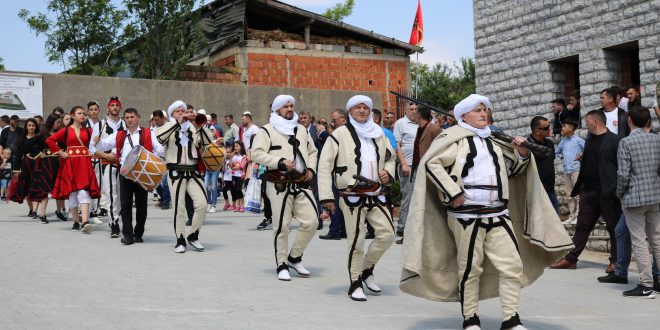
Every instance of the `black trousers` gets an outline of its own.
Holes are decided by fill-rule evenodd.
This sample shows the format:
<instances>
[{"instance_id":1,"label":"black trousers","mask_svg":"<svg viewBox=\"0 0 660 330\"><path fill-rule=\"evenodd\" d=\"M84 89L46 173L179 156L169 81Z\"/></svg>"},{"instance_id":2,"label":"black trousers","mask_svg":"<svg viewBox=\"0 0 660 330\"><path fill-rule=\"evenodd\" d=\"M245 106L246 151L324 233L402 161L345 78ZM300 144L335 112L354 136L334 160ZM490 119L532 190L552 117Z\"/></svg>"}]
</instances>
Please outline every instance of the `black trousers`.
<instances>
[{"instance_id":1,"label":"black trousers","mask_svg":"<svg viewBox=\"0 0 660 330\"><path fill-rule=\"evenodd\" d=\"M602 214L606 221L606 226L610 239L610 262L616 263L617 255L617 250L615 234L615 228L621 216L621 208L620 201L614 196L603 196L597 191L583 189L579 195L579 208L575 232L573 237L573 241L575 248L568 253L565 258L572 262L577 262L580 255L586 246L590 234Z\"/></svg>"},{"instance_id":2,"label":"black trousers","mask_svg":"<svg viewBox=\"0 0 660 330\"><path fill-rule=\"evenodd\" d=\"M121 207L120 215L122 222L122 234L126 237L141 237L143 236L147 215L147 204L148 192L136 183L127 179L122 176L119 176L120 199ZM133 198L135 198L136 214L136 223L134 228L132 223L133 218L132 214L133 204Z\"/></svg>"}]
</instances>

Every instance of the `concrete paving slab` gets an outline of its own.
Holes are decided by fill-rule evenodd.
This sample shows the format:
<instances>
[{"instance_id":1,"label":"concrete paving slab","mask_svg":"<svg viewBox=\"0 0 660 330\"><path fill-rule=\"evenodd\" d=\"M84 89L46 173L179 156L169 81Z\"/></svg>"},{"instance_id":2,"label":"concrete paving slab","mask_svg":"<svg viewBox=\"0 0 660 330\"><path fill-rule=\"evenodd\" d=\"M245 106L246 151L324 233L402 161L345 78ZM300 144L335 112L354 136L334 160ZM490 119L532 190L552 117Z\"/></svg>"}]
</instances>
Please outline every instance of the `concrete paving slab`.
<instances>
[{"instance_id":1,"label":"concrete paving slab","mask_svg":"<svg viewBox=\"0 0 660 330\"><path fill-rule=\"evenodd\" d=\"M79 328L109 329L182 328L244 329L459 329L462 321L459 304L431 302L404 294L398 290L400 246L393 245L375 270L376 278L383 290L379 296L369 295L367 303L348 300L347 241L325 241L314 238L304 256L304 264L313 273L310 278L293 277L291 282L276 281L272 231L256 231L256 226L263 218L258 215L220 211L209 215L199 237L207 251L175 254L172 213L150 206L143 244L123 246L118 239L110 239L108 224L96 225L90 235L70 231L71 221L61 222L50 216L51 224L43 225L26 217L26 205L0 204L0 246L2 265L0 272L0 328L50 329ZM528 329L654 329L659 323L660 300L624 299L620 293L637 283L637 273L630 274L631 285L600 285L594 278L603 275L604 263L581 262L576 270L548 270L536 283L522 291L520 315ZM498 299L481 302L480 313L484 329L499 329L501 319ZM606 260L602 255L595 254L593 259ZM327 233L327 225L319 234Z\"/></svg>"}]
</instances>

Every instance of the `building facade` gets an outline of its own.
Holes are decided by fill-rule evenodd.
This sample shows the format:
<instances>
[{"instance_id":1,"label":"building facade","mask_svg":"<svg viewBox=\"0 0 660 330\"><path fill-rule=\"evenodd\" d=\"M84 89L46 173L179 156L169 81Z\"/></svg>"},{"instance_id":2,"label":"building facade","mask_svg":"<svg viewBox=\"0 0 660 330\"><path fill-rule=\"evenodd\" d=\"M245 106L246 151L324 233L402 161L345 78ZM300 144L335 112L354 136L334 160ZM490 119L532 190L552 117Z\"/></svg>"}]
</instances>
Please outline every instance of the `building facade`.
<instances>
[{"instance_id":1,"label":"building facade","mask_svg":"<svg viewBox=\"0 0 660 330\"><path fill-rule=\"evenodd\" d=\"M475 57L477 81L477 92L488 96L494 107L494 120L498 126L513 134L528 134L531 117L542 114L550 119L554 118L550 109L550 101L558 97L567 97L574 89L581 93L582 117L590 110L600 108L599 95L601 90L614 85L622 87L637 86L641 89L642 106L652 106L657 84L660 79L660 0L608 0L602 1L568 0L474 0Z\"/></svg>"},{"instance_id":2,"label":"building facade","mask_svg":"<svg viewBox=\"0 0 660 330\"><path fill-rule=\"evenodd\" d=\"M199 24L204 30L209 46L192 60L180 76L181 80L235 84L270 87L275 91L283 92L290 88L358 92L379 95L380 102L375 103L375 107L388 111L396 111L396 99L389 91L407 91L410 87L410 64L409 55L422 49L404 42L324 17L278 1L266 0L218 0L202 7ZM344 105L329 100L327 112Z\"/></svg>"}]
</instances>

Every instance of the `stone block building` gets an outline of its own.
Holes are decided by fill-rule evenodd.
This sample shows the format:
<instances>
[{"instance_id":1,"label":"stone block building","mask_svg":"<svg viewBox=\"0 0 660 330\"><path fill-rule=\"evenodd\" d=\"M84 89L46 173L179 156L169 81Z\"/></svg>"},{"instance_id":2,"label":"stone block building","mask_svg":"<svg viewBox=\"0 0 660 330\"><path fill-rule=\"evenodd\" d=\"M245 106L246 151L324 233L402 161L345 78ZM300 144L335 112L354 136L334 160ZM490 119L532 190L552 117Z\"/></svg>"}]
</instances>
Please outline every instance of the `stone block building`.
<instances>
[{"instance_id":1,"label":"stone block building","mask_svg":"<svg viewBox=\"0 0 660 330\"><path fill-rule=\"evenodd\" d=\"M590 110L599 108L599 95L601 90L610 86L640 86L643 106L651 106L660 75L660 0L609 0L599 1L577 0L474 0L475 59L477 80L476 84L477 92L488 96L494 105L494 119L497 125L513 134L529 134L529 123L534 115L543 115L552 119L550 101L557 97L566 97L574 90L580 90L583 116Z\"/></svg>"},{"instance_id":2,"label":"stone block building","mask_svg":"<svg viewBox=\"0 0 660 330\"><path fill-rule=\"evenodd\" d=\"M199 24L204 31L209 46L192 60L180 76L181 80L237 84L249 87L260 86L272 87L276 91L284 91L289 88L361 92L380 95L380 101L374 105L386 111L396 111L396 99L388 91L407 91L410 87L410 64L409 55L422 49L404 42L318 15L278 1L268 0L216 0L202 7ZM329 102L327 112L344 105Z\"/></svg>"},{"instance_id":3,"label":"stone block building","mask_svg":"<svg viewBox=\"0 0 660 330\"><path fill-rule=\"evenodd\" d=\"M530 133L529 125L532 118L538 114L554 120L550 105L551 100L560 97L567 98L571 92L577 90L581 93L582 117L591 110L600 108L599 97L601 90L614 85L622 87L640 86L642 106L651 107L660 76L660 0L611 0L599 1L577 0L473 0L475 37L476 85L477 92L488 96L493 104L495 124L510 133L526 135ZM563 176L558 175L556 182L562 213L566 214L563 190ZM562 173L561 161L557 159L555 163L556 173ZM586 135L584 128L580 134Z\"/></svg>"}]
</instances>

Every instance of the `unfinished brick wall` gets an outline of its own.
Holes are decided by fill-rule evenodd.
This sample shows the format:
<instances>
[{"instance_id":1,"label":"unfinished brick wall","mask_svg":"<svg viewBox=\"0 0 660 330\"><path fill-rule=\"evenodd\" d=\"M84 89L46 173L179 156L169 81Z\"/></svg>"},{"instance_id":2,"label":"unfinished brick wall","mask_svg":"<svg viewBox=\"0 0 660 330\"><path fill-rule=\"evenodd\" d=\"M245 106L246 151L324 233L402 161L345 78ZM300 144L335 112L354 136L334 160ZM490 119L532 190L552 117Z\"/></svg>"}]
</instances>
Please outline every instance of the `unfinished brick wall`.
<instances>
[{"instance_id":1,"label":"unfinished brick wall","mask_svg":"<svg viewBox=\"0 0 660 330\"><path fill-rule=\"evenodd\" d=\"M320 57L255 53L248 53L248 85L300 88L309 88L339 90L379 92L383 94L383 101L390 97L390 104L383 104L381 108L394 109L395 98L389 94L390 90L407 89L407 61L363 59L336 57Z\"/></svg>"}]
</instances>

